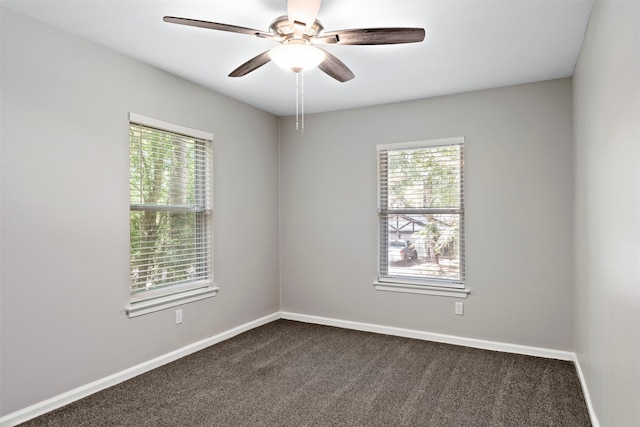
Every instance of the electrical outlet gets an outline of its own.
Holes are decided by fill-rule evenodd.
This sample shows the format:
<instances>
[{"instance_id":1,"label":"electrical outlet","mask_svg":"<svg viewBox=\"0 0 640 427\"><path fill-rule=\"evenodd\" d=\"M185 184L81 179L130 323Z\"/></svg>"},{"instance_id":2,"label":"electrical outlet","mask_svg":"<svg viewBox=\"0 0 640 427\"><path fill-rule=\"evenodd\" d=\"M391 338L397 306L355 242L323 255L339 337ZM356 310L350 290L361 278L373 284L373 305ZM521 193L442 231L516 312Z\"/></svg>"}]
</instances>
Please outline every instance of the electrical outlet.
<instances>
[{"instance_id":1,"label":"electrical outlet","mask_svg":"<svg viewBox=\"0 0 640 427\"><path fill-rule=\"evenodd\" d=\"M175 316L176 324L178 324L182 323L183 319L182 318L182 309L178 309L177 311L176 309Z\"/></svg>"},{"instance_id":2,"label":"electrical outlet","mask_svg":"<svg viewBox=\"0 0 640 427\"><path fill-rule=\"evenodd\" d=\"M463 302L455 302L455 314L458 315L464 315L464 307Z\"/></svg>"}]
</instances>

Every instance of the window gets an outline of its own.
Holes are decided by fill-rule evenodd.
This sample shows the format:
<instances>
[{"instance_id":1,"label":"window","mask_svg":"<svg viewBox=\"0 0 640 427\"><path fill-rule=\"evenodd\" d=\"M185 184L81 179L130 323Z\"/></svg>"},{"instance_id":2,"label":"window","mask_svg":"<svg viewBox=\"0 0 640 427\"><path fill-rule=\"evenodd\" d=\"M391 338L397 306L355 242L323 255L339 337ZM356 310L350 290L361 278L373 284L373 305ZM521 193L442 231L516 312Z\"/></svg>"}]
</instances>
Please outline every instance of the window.
<instances>
[{"instance_id":1,"label":"window","mask_svg":"<svg viewBox=\"0 0 640 427\"><path fill-rule=\"evenodd\" d=\"M446 288L450 296L461 296L457 289L464 289L464 214L463 191L463 138L448 139L378 146L378 190L379 204L378 209L379 229L378 272L377 288L383 290L397 290L406 292L429 293L423 290Z\"/></svg>"},{"instance_id":2,"label":"window","mask_svg":"<svg viewBox=\"0 0 640 427\"><path fill-rule=\"evenodd\" d=\"M129 156L130 206L130 282L131 304L126 313L131 317L214 295L218 288L213 288L211 251L212 209L212 136L207 133L151 119L131 113L130 118L130 152Z\"/></svg>"}]
</instances>

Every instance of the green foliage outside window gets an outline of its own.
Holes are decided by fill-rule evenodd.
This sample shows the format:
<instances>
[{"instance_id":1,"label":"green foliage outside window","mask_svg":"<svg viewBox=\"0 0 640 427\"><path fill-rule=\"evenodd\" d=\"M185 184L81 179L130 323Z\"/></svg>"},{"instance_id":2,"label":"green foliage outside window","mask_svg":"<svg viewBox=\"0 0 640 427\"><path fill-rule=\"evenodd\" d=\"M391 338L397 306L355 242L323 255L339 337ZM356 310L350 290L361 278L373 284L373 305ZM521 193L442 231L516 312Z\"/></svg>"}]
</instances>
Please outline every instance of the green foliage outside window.
<instances>
[{"instance_id":1,"label":"green foliage outside window","mask_svg":"<svg viewBox=\"0 0 640 427\"><path fill-rule=\"evenodd\" d=\"M196 139L139 125L131 124L130 131L130 283L132 293L205 279L208 268L206 237L206 194L205 152L203 142Z\"/></svg>"},{"instance_id":2,"label":"green foliage outside window","mask_svg":"<svg viewBox=\"0 0 640 427\"><path fill-rule=\"evenodd\" d=\"M384 195L382 199L381 213L384 221L383 229L388 231L386 238L381 242L383 254L386 250L386 245L394 241L410 241L411 245L416 248L417 255L408 260L403 257L399 263L390 250L382 259L385 263L382 269L383 276L391 276L424 279L425 278L463 280L463 270L461 264L463 231L462 172L463 161L461 144L454 145L430 146L415 148L384 150L381 159L383 165L381 170Z\"/></svg>"}]
</instances>

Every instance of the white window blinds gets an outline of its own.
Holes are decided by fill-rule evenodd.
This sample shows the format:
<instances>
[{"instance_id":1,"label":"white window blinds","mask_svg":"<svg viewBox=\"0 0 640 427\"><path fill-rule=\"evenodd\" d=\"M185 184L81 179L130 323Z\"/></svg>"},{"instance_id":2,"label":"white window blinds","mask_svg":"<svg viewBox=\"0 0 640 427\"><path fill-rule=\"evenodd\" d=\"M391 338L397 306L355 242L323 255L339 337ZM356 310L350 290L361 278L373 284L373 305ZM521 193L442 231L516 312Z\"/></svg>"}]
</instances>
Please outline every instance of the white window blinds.
<instances>
[{"instance_id":1,"label":"white window blinds","mask_svg":"<svg viewBox=\"0 0 640 427\"><path fill-rule=\"evenodd\" d=\"M130 289L132 296L140 294L156 296L210 285L212 281L211 244L211 169L212 165L211 140L149 126L136 121L133 115L130 124Z\"/></svg>"},{"instance_id":2,"label":"white window blinds","mask_svg":"<svg viewBox=\"0 0 640 427\"><path fill-rule=\"evenodd\" d=\"M463 191L463 138L450 139L403 144L378 145L379 185L379 204L378 208L379 230L378 272L380 281L402 281L411 283L458 287L464 287L464 214Z\"/></svg>"}]
</instances>

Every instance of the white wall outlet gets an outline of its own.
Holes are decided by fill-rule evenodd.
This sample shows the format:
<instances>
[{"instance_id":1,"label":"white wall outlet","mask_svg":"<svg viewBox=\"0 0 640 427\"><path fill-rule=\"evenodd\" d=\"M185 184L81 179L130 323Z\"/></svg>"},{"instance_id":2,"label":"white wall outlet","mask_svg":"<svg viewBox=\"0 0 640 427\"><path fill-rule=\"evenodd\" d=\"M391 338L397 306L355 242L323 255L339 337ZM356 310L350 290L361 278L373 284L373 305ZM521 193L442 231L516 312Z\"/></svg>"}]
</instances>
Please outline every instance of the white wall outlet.
<instances>
[{"instance_id":1,"label":"white wall outlet","mask_svg":"<svg viewBox=\"0 0 640 427\"><path fill-rule=\"evenodd\" d=\"M458 315L464 315L464 307L463 302L455 302L455 314Z\"/></svg>"},{"instance_id":2,"label":"white wall outlet","mask_svg":"<svg viewBox=\"0 0 640 427\"><path fill-rule=\"evenodd\" d=\"M183 319L182 318L182 309L178 309L177 311L176 309L175 316L176 324L178 324L182 323Z\"/></svg>"}]
</instances>

